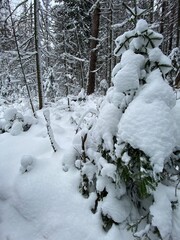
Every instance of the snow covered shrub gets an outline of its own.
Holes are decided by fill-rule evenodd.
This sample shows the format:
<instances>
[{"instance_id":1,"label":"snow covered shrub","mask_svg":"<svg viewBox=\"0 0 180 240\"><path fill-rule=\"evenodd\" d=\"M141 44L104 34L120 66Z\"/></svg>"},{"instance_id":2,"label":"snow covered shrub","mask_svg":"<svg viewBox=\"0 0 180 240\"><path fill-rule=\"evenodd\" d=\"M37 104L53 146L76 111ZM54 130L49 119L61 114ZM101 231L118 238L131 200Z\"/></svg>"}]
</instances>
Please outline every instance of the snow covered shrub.
<instances>
[{"instance_id":1,"label":"snow covered shrub","mask_svg":"<svg viewBox=\"0 0 180 240\"><path fill-rule=\"evenodd\" d=\"M14 136L18 135L23 131L28 131L32 124L34 124L36 121L33 117L29 116L24 116L14 108L8 108L4 113L3 119L0 120L0 129L1 133L8 132L9 132Z\"/></svg>"},{"instance_id":2,"label":"snow covered shrub","mask_svg":"<svg viewBox=\"0 0 180 240\"><path fill-rule=\"evenodd\" d=\"M56 81L55 83L55 78L54 71L52 67L49 67L47 71L44 75L45 82L44 80L45 97L46 97L48 101L52 101L53 102L57 96L58 87Z\"/></svg>"},{"instance_id":3,"label":"snow covered shrub","mask_svg":"<svg viewBox=\"0 0 180 240\"><path fill-rule=\"evenodd\" d=\"M170 82L173 86L178 87L180 79L179 81L178 77L178 73L180 76L179 70L180 72L179 68L180 70L180 46L179 48L177 47L175 48L171 51L171 52L169 56L172 62L172 66L173 66L172 70L171 70L169 75L168 77L170 78Z\"/></svg>"},{"instance_id":4,"label":"snow covered shrub","mask_svg":"<svg viewBox=\"0 0 180 240\"><path fill-rule=\"evenodd\" d=\"M108 89L108 83L106 79L104 79L100 81L99 86L99 90L102 94L103 92L103 96L104 94L105 96Z\"/></svg>"},{"instance_id":5,"label":"snow covered shrub","mask_svg":"<svg viewBox=\"0 0 180 240\"><path fill-rule=\"evenodd\" d=\"M77 99L78 101L82 101L86 100L86 94L84 88L82 88L80 92L78 94Z\"/></svg>"},{"instance_id":6,"label":"snow covered shrub","mask_svg":"<svg viewBox=\"0 0 180 240\"><path fill-rule=\"evenodd\" d=\"M0 134L4 133L5 131L5 127L6 123L4 119L1 119L0 122Z\"/></svg>"},{"instance_id":7,"label":"snow covered shrub","mask_svg":"<svg viewBox=\"0 0 180 240\"><path fill-rule=\"evenodd\" d=\"M175 215L177 196L174 185L178 184L179 170L179 155L174 156L173 152L177 146L176 123L174 118L173 111L176 101L175 95L172 89L165 80L165 76L171 69L171 62L169 58L163 54L159 47L163 40L163 36L148 28L147 22L141 19L137 23L135 29L127 32L117 38L116 41L115 55L121 57L121 61L114 67L112 75L113 87L109 88L105 98L101 105L98 118L90 129L83 130L79 134L82 140L81 149L81 156L76 162L76 167L80 169L81 175L80 191L86 197L96 194L92 210L93 213L99 213L102 217L103 226L105 230L109 230L113 224L119 225L124 224L133 231L135 237L142 239L158 239L168 239L173 238L173 231L179 231L173 227L179 220ZM171 214L171 227L167 231L166 226L162 226L161 221L164 218L164 225L169 224L169 220L164 216L163 208L159 208L160 203L158 197L162 192L163 187L167 202L163 206L169 205L167 212ZM173 194L169 198L169 190ZM172 192L172 187L174 190L174 195ZM172 173L173 168L175 174Z\"/></svg>"}]
</instances>

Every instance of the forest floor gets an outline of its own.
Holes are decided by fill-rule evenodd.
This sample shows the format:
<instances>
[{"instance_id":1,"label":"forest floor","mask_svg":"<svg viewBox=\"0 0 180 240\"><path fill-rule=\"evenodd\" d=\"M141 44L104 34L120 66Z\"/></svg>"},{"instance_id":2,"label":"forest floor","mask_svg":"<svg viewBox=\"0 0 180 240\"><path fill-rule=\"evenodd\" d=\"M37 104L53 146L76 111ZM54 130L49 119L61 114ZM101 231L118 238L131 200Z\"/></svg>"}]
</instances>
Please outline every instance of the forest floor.
<instances>
[{"instance_id":1,"label":"forest floor","mask_svg":"<svg viewBox=\"0 0 180 240\"><path fill-rule=\"evenodd\" d=\"M74 164L77 153L73 143L77 127L82 115L90 108L97 108L102 99L98 98L95 101L91 99L86 103L71 102L70 110L67 106L67 99L63 99L50 107L51 126L54 134L55 139L60 148L57 152L53 152L47 132L46 123L42 111L37 111L38 121L26 132L22 132L14 137L9 133L0 134L0 240L69 240L73 238L73 240L120 240L128 240L133 239L131 232L127 232L125 228L121 227L113 226L108 233L104 232L99 215L91 213L93 195L87 199L83 198L79 191L80 175ZM30 171L22 171L23 165L22 159L28 159L32 159ZM23 103L13 106L25 114L29 114L26 103ZM3 104L0 109L3 114L6 108Z\"/></svg>"}]
</instances>

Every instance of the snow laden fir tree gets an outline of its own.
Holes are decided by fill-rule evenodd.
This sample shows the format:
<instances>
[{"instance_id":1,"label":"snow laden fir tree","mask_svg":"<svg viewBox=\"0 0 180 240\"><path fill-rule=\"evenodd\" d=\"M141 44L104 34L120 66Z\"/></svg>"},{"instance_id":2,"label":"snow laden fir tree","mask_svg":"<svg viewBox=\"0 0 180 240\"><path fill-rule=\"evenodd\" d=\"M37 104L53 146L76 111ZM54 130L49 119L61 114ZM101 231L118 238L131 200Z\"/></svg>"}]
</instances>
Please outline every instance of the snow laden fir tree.
<instances>
[{"instance_id":1,"label":"snow laden fir tree","mask_svg":"<svg viewBox=\"0 0 180 240\"><path fill-rule=\"evenodd\" d=\"M125 227L132 230L135 238L144 239L178 239L180 232L179 228L180 220L177 216L180 212L180 207L178 204L178 184L180 163L179 158L180 152L178 148L180 145L176 131L177 127L174 120L175 116L174 108L176 103L175 95L172 89L168 84L165 77L171 68L171 62L168 57L163 54L159 47L163 40L163 36L148 28L147 22L141 19L137 23L135 29L124 33L115 40L116 45L115 56L121 56L121 61L114 67L112 77L113 87L109 88L105 97L100 107L98 117L92 121L92 125L79 131L77 135L81 141L75 146L78 151L82 153L75 163L76 167L80 169L81 175L80 191L84 196L92 201L92 212L101 216L103 227L107 232L112 226Z\"/></svg>"}]
</instances>

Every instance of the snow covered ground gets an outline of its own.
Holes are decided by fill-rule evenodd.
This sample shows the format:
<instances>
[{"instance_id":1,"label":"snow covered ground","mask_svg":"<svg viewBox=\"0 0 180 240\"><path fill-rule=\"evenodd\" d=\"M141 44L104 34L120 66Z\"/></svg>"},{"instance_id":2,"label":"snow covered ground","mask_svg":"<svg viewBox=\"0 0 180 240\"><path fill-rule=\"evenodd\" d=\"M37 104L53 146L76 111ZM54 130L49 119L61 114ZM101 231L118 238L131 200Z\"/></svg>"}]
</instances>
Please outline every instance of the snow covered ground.
<instances>
[{"instance_id":1,"label":"snow covered ground","mask_svg":"<svg viewBox=\"0 0 180 240\"><path fill-rule=\"evenodd\" d=\"M68 111L67 99L57 103L50 109L51 117L51 126L53 130L55 139L60 148L58 152L54 153L47 134L46 123L41 111L38 112L38 123L33 125L27 132L21 132L18 136L13 136L9 133L0 134L0 240L65 240L102 240L129 240L133 239L131 232L127 232L125 227L120 229L118 226L113 226L109 232L105 233L102 228L100 217L98 214L92 214L91 209L91 196L88 200L83 198L79 191L79 172L72 164L75 160L76 150L73 146L73 141L78 122L81 120L81 116L90 108L96 109L96 105L100 104L101 100L99 98L95 101L89 100L87 104L72 102L72 111ZM26 105L20 105L18 110L26 112ZM1 112L5 110L5 106L1 106ZM77 124L73 124L76 120Z\"/></svg>"}]
</instances>

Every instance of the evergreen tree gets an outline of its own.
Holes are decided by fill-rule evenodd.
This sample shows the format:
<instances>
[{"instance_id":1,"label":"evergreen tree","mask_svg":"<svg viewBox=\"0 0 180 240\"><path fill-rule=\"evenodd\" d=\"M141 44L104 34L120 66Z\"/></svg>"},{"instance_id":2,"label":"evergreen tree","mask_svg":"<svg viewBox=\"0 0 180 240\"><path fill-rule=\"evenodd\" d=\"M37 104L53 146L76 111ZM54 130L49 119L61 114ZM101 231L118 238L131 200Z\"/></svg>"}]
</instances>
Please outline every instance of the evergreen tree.
<instances>
[{"instance_id":1,"label":"evergreen tree","mask_svg":"<svg viewBox=\"0 0 180 240\"><path fill-rule=\"evenodd\" d=\"M60 82L61 88L67 83L81 87L85 86L85 81L87 72L88 64L88 54L89 42L90 30L89 32L90 24L90 17L88 13L91 6L92 5L90 1L73 1L69 0L63 1L58 0L56 5L52 9L52 18L53 24L52 28L54 32L55 39L54 44L55 67L57 78Z\"/></svg>"},{"instance_id":2,"label":"evergreen tree","mask_svg":"<svg viewBox=\"0 0 180 240\"><path fill-rule=\"evenodd\" d=\"M114 67L112 75L113 87L109 88L105 98L100 108L99 115L94 124L87 129L78 133L82 139L81 159L76 161L76 166L80 169L82 177L80 187L80 191L85 197L89 197L92 193L96 192L96 199L92 208L92 212L101 214L104 229L109 230L113 224L126 224L134 233L135 237L143 239L146 237L149 239L155 234L160 238L165 239L166 234L170 238L173 234L172 229L168 229L167 232L163 230L157 216L156 211L160 204L158 198L164 188L166 197L174 188L174 194L167 198L168 211L172 213L171 218L173 219L173 209L176 201L175 188L170 185L173 177L172 168L175 175L174 181L178 184L178 174L176 169L178 165L178 161L173 152L176 146L175 123L172 115L176 100L172 88L165 82L165 76L171 69L171 62L169 58L163 54L159 47L163 40L163 36L149 28L145 20L139 19L134 29L125 33L116 39L116 47L114 51L115 55L121 57L121 61ZM145 228L141 229L144 224Z\"/></svg>"}]
</instances>

